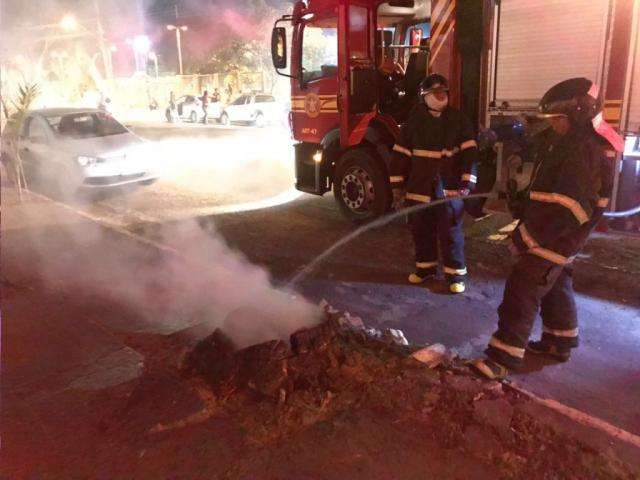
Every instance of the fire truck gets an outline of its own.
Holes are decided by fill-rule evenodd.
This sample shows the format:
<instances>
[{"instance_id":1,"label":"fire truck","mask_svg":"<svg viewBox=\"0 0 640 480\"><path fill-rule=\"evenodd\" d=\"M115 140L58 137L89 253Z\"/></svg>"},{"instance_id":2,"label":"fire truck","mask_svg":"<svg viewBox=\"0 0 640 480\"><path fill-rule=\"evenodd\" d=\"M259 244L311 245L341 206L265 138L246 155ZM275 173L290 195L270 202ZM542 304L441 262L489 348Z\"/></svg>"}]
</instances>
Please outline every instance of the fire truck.
<instances>
[{"instance_id":1,"label":"fire truck","mask_svg":"<svg viewBox=\"0 0 640 480\"><path fill-rule=\"evenodd\" d=\"M343 213L358 222L383 214L390 208L391 198L388 170L391 153L401 125L416 102L419 83L429 73L441 73L450 79L450 102L468 114L486 137L499 139L491 148L483 187L490 190L496 181L503 187L519 173L527 170L522 137L527 116L534 113L539 99L550 86L566 78L584 76L602 86L605 119L627 136L625 155L611 155L617 165L616 192L621 207L634 203L640 184L640 0L311 0L295 2L292 13L275 21L271 46L273 62L278 73L290 78L291 95L290 125L295 142L296 188L320 196L332 190Z\"/></svg>"}]
</instances>

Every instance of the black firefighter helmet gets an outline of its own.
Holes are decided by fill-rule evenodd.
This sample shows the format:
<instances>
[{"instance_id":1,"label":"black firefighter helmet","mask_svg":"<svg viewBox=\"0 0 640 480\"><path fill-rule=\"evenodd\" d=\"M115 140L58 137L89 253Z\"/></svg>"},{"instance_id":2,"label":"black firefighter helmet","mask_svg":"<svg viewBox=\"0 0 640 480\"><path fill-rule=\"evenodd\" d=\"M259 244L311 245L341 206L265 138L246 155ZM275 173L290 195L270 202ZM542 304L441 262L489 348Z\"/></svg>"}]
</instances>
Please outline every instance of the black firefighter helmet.
<instances>
[{"instance_id":1,"label":"black firefighter helmet","mask_svg":"<svg viewBox=\"0 0 640 480\"><path fill-rule=\"evenodd\" d=\"M599 96L598 87L591 81L585 78L571 78L555 85L548 90L540 101L538 109L538 117L545 118L560 116L566 116L572 125L579 127L586 126L602 109L602 103Z\"/></svg>"},{"instance_id":2,"label":"black firefighter helmet","mask_svg":"<svg viewBox=\"0 0 640 480\"><path fill-rule=\"evenodd\" d=\"M431 74L422 81L420 85L419 92L420 96L423 96L429 93L436 92L448 92L449 88L447 79L443 76L439 74Z\"/></svg>"}]
</instances>

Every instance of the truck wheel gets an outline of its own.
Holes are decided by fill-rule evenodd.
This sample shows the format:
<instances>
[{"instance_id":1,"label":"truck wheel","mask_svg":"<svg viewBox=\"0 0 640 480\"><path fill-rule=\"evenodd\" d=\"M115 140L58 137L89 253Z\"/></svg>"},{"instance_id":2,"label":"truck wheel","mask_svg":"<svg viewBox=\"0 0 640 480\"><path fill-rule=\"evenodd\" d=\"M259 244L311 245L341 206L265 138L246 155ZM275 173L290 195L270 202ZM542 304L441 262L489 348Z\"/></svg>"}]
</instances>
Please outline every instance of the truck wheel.
<instances>
[{"instance_id":1,"label":"truck wheel","mask_svg":"<svg viewBox=\"0 0 640 480\"><path fill-rule=\"evenodd\" d=\"M192 123L196 123L198 119L197 114L195 111L191 111L190 116L190 122Z\"/></svg>"},{"instance_id":2,"label":"truck wheel","mask_svg":"<svg viewBox=\"0 0 640 480\"><path fill-rule=\"evenodd\" d=\"M372 153L366 149L360 148L347 151L341 158L339 164L336 169L333 183L334 195L343 214L354 222L362 222L373 219L382 215L389 209L391 197L383 167L379 163Z\"/></svg>"}]
</instances>

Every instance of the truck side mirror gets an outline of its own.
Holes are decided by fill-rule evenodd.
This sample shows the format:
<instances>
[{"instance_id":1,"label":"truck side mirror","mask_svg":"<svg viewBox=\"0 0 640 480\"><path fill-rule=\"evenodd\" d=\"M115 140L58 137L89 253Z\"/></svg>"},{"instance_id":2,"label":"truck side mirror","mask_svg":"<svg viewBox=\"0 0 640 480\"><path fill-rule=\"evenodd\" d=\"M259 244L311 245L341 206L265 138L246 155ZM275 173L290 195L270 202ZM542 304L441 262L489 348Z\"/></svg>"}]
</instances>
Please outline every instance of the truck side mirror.
<instances>
[{"instance_id":1,"label":"truck side mirror","mask_svg":"<svg viewBox=\"0 0 640 480\"><path fill-rule=\"evenodd\" d=\"M287 66L287 56L286 33L286 29L283 27L275 27L272 32L271 45L271 51L273 64L276 69L285 69Z\"/></svg>"}]
</instances>

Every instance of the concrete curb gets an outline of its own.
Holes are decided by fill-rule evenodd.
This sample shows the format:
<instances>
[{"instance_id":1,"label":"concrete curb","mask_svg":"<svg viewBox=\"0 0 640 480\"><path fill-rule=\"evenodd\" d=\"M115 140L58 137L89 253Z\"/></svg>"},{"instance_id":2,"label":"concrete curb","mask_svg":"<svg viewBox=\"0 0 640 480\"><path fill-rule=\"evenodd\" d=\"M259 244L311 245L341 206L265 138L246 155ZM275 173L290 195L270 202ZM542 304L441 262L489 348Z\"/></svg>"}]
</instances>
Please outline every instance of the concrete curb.
<instances>
[{"instance_id":1,"label":"concrete curb","mask_svg":"<svg viewBox=\"0 0 640 480\"><path fill-rule=\"evenodd\" d=\"M559 433L575 438L584 444L601 452L611 454L628 464L640 476L640 437L598 418L581 411L565 405L555 400L540 397L512 382L506 382L502 384L507 388L528 398L532 402L523 408L524 412L530 415Z\"/></svg>"}]
</instances>

